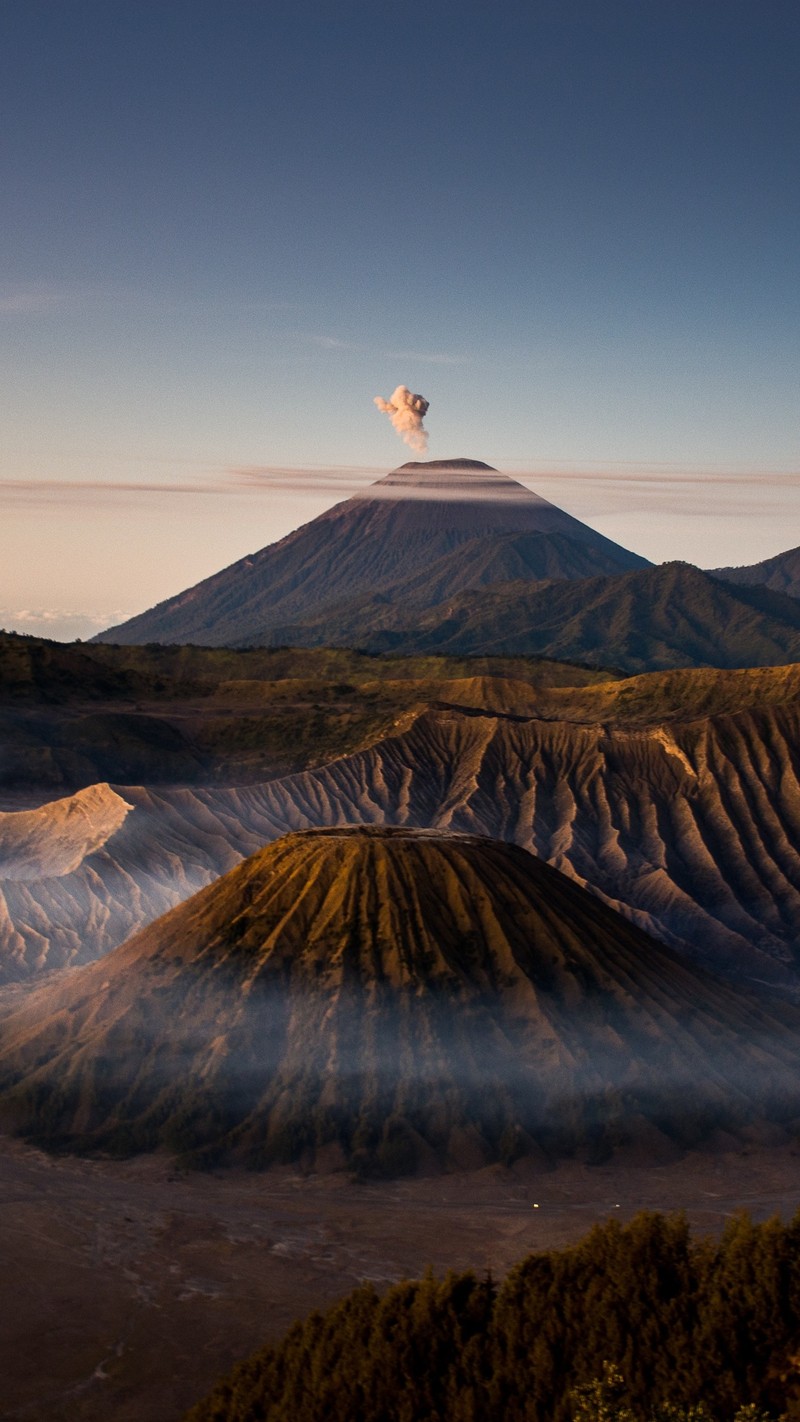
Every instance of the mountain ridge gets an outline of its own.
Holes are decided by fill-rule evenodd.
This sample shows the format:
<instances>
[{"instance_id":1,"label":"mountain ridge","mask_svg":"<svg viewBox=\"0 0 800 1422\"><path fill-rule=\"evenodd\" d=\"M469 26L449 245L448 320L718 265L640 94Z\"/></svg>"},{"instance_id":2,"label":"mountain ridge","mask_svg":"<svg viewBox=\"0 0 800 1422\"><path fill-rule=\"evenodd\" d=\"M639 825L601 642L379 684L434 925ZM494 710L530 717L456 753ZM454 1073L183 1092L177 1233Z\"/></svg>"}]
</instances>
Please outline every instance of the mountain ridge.
<instances>
[{"instance_id":1,"label":"mountain ridge","mask_svg":"<svg viewBox=\"0 0 800 1422\"><path fill-rule=\"evenodd\" d=\"M311 645L353 644L370 652L414 653L535 655L618 668L630 674L687 666L739 667L776 665L800 660L800 608L794 599L762 587L732 587L684 561L675 561L643 569L571 580L508 582L464 589L431 607L409 606L410 599L370 596L333 609L330 621L276 627L274 637L304 641ZM436 588L436 564L431 571L431 585Z\"/></svg>"}]
</instances>

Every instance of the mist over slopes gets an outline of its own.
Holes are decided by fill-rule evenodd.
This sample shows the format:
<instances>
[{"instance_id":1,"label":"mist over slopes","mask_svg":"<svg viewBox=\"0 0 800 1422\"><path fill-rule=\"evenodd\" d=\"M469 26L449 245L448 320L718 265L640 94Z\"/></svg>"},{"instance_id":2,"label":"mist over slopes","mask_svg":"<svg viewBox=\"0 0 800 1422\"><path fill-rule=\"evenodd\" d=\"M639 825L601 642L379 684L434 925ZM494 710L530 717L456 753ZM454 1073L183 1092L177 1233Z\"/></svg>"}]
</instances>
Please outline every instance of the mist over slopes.
<instances>
[{"instance_id":1,"label":"mist over slopes","mask_svg":"<svg viewBox=\"0 0 800 1422\"><path fill-rule=\"evenodd\" d=\"M528 534L569 540L562 549L563 569L557 552L539 555L550 567L550 576L574 577L576 564L581 572L646 567L648 561L622 548L504 474L478 461L458 460L408 463L374 484L366 494L347 499L284 538L121 625L104 631L94 640L132 644L152 641L217 646L255 645L276 640L271 632L280 625L283 640L293 640L285 629L363 594L390 594L394 584L421 574L463 545L488 543L507 534ZM498 565L494 576L503 576L504 568Z\"/></svg>"},{"instance_id":2,"label":"mist over slopes","mask_svg":"<svg viewBox=\"0 0 800 1422\"><path fill-rule=\"evenodd\" d=\"M0 1029L0 1110L18 1129L51 1146L139 1151L164 1145L201 1161L228 1152L257 1164L286 1159L392 1174L433 1165L470 1166L531 1151L604 1153L638 1136L695 1144L719 1129L747 1132L754 1120L788 1121L800 1108L800 1010L761 1002L692 968L569 880L518 847L468 835L383 827L345 827L290 835L262 851L98 963L36 989Z\"/></svg>"}]
</instances>

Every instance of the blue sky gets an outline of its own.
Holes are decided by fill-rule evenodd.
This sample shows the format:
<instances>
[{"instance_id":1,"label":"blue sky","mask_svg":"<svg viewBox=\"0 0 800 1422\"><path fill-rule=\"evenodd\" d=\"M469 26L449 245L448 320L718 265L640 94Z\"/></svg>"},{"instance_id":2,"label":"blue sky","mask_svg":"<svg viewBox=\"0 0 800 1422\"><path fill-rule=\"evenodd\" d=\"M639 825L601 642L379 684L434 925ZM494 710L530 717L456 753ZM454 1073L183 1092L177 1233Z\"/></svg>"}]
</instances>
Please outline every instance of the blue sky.
<instances>
[{"instance_id":1,"label":"blue sky","mask_svg":"<svg viewBox=\"0 0 800 1422\"><path fill-rule=\"evenodd\" d=\"M311 518L337 496L322 471L346 466L357 485L403 461L408 453L371 402L403 382L429 399L430 458L469 455L506 469L603 531L652 558L685 557L705 565L752 561L800 542L800 461L797 438L799 193L797 167L800 12L794 0L607 0L480 4L268 3L264 0L5 0L0 7L0 182L4 206L0 317L2 428L0 491L6 550L0 577L0 624L70 636L143 608ZM240 475L262 467L298 470L278 485Z\"/></svg>"}]
</instances>

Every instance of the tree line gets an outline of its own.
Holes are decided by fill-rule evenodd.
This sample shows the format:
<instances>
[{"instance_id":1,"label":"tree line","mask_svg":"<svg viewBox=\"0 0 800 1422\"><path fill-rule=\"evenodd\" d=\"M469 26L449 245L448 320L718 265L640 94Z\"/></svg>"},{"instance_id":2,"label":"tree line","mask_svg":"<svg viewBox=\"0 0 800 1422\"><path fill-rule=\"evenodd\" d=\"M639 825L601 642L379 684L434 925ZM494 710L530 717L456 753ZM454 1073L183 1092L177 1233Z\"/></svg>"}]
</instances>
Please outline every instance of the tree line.
<instances>
[{"instance_id":1,"label":"tree line","mask_svg":"<svg viewBox=\"0 0 800 1422\"><path fill-rule=\"evenodd\" d=\"M467 1273L400 1282L380 1297L371 1286L360 1286L331 1308L296 1323L281 1343L266 1347L241 1364L186 1416L185 1422L531 1422L762 1422L767 1417L800 1418L800 1211L790 1223L754 1224L746 1214L733 1218L719 1239L693 1238L684 1217L642 1213L624 1227L613 1221L593 1229L576 1247L530 1255L513 1269L501 1286Z\"/></svg>"}]
</instances>

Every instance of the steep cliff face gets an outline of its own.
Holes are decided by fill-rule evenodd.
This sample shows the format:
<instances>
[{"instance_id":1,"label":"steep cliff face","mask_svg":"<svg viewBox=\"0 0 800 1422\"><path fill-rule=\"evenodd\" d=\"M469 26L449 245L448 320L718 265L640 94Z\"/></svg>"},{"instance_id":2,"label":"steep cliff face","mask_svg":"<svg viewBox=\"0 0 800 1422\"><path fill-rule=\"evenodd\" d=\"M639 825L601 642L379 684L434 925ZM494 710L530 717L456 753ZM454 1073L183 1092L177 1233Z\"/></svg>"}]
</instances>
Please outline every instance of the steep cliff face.
<instances>
[{"instance_id":1,"label":"steep cliff face","mask_svg":"<svg viewBox=\"0 0 800 1422\"><path fill-rule=\"evenodd\" d=\"M382 827L312 831L289 836L266 848L99 962L39 988L3 1024L0 1046L0 1110L14 1126L51 1145L135 1151L166 1145L198 1159L229 1152L259 1164L287 1158L391 1173L437 1164L472 1164L531 1151L605 1151L646 1131L692 1145L720 1128L745 1131L754 1120L789 1121L800 1105L800 1009L764 1005L692 968L569 880L517 847L467 835Z\"/></svg>"},{"instance_id":2,"label":"steep cliff face","mask_svg":"<svg viewBox=\"0 0 800 1422\"><path fill-rule=\"evenodd\" d=\"M125 786L118 793L129 810L110 836L83 839L84 857L57 875L36 848L29 853L22 816L0 818L11 876L0 867L0 945L4 981L26 978L44 968L91 961L257 849L289 830L348 823L407 825L481 833L521 845L569 875L666 943L730 975L796 986L800 983L800 722L796 668L748 673L689 672L579 688L539 690L489 679L451 683L449 706L408 712L392 734L367 749L314 770L250 787L161 791ZM63 818L61 801L46 812Z\"/></svg>"}]
</instances>

